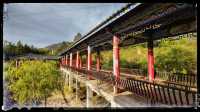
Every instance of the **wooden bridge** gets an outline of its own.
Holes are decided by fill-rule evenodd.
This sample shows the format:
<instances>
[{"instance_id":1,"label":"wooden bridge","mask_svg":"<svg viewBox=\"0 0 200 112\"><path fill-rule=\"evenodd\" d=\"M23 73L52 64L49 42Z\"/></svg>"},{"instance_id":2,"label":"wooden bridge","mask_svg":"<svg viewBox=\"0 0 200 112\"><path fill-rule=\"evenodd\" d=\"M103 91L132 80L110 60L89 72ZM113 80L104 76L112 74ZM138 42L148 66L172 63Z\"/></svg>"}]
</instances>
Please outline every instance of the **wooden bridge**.
<instances>
[{"instance_id":1,"label":"wooden bridge","mask_svg":"<svg viewBox=\"0 0 200 112\"><path fill-rule=\"evenodd\" d=\"M139 97L144 100L142 104L146 105L151 104L177 105L181 105L194 106L196 102L197 93L196 86L196 76L191 76L179 77L180 75L175 74L171 75L167 73L162 73L154 70L153 40L158 40L164 38L172 37L184 34L196 32L197 28L197 14L196 6L192 4L178 3L169 3L165 4L159 3L154 4L148 3L137 3L135 4L129 4L118 11L111 16L93 29L82 38L73 44L70 48L65 50L59 54L61 56L60 60L61 70L68 74L67 76L71 77L74 73L76 77L80 76L86 77L88 81L96 80L99 81L97 85L101 83L109 83L113 87L114 87L113 91L115 95L118 95L125 91L128 91L135 94L135 99ZM142 75L131 75L130 77L127 75L121 75L123 74L120 70L119 55L120 51L120 47L128 46L135 44L143 43L147 41L148 51L148 81L146 76ZM113 50L113 71L107 72L100 69L100 52L104 50ZM92 53L97 53L96 68L92 68ZM83 55L87 55L87 66L83 67L81 56ZM156 80L157 77L161 77L163 76L167 76L169 77L167 81L162 81ZM87 89L87 105L89 108L89 105L90 89ZM131 104L131 100L126 101L120 104L118 99L118 106L126 103ZM117 103L116 99L111 102ZM124 99L121 97L120 101Z\"/></svg>"}]
</instances>

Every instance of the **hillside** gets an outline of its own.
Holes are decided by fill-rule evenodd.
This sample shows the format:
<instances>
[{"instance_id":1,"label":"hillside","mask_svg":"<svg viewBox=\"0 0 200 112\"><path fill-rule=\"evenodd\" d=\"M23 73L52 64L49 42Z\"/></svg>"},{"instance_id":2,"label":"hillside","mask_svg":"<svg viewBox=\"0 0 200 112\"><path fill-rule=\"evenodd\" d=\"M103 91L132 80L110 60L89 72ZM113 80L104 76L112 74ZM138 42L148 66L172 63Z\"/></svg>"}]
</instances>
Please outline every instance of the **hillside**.
<instances>
[{"instance_id":1,"label":"hillside","mask_svg":"<svg viewBox=\"0 0 200 112\"><path fill-rule=\"evenodd\" d=\"M73 42L65 41L58 43L52 44L44 48L44 49L48 49L49 50L49 54L52 55L58 55L58 53L63 51L63 50L68 48L69 47L75 42L82 38L82 35L79 33L77 33L74 37Z\"/></svg>"},{"instance_id":2,"label":"hillside","mask_svg":"<svg viewBox=\"0 0 200 112\"><path fill-rule=\"evenodd\" d=\"M73 42L63 41L63 42L52 44L44 48L47 49L48 49L50 53L48 54L55 55L56 55L63 50L69 47Z\"/></svg>"},{"instance_id":3,"label":"hillside","mask_svg":"<svg viewBox=\"0 0 200 112\"><path fill-rule=\"evenodd\" d=\"M68 45L72 43L73 42L69 42L63 41L63 42L52 44L45 47L46 48L49 50L56 50L54 49L61 47L64 43L64 45Z\"/></svg>"}]
</instances>

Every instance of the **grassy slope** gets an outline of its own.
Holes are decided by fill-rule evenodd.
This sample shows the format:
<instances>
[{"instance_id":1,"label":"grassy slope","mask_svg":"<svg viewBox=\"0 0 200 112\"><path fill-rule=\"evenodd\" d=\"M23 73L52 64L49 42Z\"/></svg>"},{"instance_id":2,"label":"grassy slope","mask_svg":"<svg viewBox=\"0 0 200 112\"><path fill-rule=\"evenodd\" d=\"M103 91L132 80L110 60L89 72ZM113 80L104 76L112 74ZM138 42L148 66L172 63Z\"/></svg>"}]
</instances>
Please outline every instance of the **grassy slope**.
<instances>
[{"instance_id":1,"label":"grassy slope","mask_svg":"<svg viewBox=\"0 0 200 112\"><path fill-rule=\"evenodd\" d=\"M154 47L155 67L157 69L162 71L164 70L169 71L178 70L182 72L194 71L197 69L196 66L197 58L196 60L197 50L197 43L196 38L195 38L188 40L188 38L183 38L183 39L172 41L164 41ZM132 46L120 48L120 66L123 68L133 68L135 64L139 65L142 69L146 70L147 68L147 50L146 43L142 45ZM105 51L101 52L102 63L104 68L112 68L112 51Z\"/></svg>"}]
</instances>

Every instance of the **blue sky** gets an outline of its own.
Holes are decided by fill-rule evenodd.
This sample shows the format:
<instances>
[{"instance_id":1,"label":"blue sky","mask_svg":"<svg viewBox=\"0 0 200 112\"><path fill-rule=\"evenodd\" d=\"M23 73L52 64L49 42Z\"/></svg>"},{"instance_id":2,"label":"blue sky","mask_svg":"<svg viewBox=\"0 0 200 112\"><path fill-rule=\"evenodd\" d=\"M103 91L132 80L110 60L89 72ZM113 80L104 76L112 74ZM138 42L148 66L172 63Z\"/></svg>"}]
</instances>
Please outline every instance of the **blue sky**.
<instances>
[{"instance_id":1,"label":"blue sky","mask_svg":"<svg viewBox=\"0 0 200 112\"><path fill-rule=\"evenodd\" d=\"M119 3L83 3L79 4L65 3L37 3L28 4L28 3L12 3L7 5L7 16L4 21L3 28L3 39L13 42L20 40L24 43L26 43L29 45L33 45L39 48L44 47L51 44L60 42L65 41L72 41L74 36L79 32L84 35L101 22L107 18L113 13L125 6L127 4Z\"/></svg>"}]
</instances>

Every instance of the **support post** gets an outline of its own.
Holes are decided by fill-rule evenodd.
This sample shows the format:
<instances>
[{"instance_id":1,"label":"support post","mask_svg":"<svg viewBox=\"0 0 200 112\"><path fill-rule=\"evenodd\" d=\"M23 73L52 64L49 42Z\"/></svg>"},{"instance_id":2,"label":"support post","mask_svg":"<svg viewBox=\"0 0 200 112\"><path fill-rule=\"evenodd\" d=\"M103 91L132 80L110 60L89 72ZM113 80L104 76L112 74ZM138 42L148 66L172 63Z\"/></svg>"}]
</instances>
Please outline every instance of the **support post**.
<instances>
[{"instance_id":1,"label":"support post","mask_svg":"<svg viewBox=\"0 0 200 112\"><path fill-rule=\"evenodd\" d=\"M80 55L79 63L79 67L81 70L82 66L82 57Z\"/></svg>"},{"instance_id":2,"label":"support post","mask_svg":"<svg viewBox=\"0 0 200 112\"><path fill-rule=\"evenodd\" d=\"M91 97L92 99L93 94L91 89L87 86L87 90L85 91L87 91L86 96L86 106L87 108L92 106Z\"/></svg>"},{"instance_id":3,"label":"support post","mask_svg":"<svg viewBox=\"0 0 200 112\"><path fill-rule=\"evenodd\" d=\"M18 60L16 60L16 67L18 67Z\"/></svg>"},{"instance_id":4,"label":"support post","mask_svg":"<svg viewBox=\"0 0 200 112\"><path fill-rule=\"evenodd\" d=\"M149 81L153 81L154 79L154 61L153 48L153 40L150 38L147 43L148 45L147 44L148 48L148 73Z\"/></svg>"},{"instance_id":5,"label":"support post","mask_svg":"<svg viewBox=\"0 0 200 112\"><path fill-rule=\"evenodd\" d=\"M67 72L67 76L68 82L67 81L68 88L70 85L70 81L69 83L70 77L70 76Z\"/></svg>"},{"instance_id":6,"label":"support post","mask_svg":"<svg viewBox=\"0 0 200 112\"><path fill-rule=\"evenodd\" d=\"M100 71L100 51L98 49L97 51L96 64L96 70L99 71Z\"/></svg>"},{"instance_id":7,"label":"support post","mask_svg":"<svg viewBox=\"0 0 200 112\"><path fill-rule=\"evenodd\" d=\"M79 89L78 84L78 80L76 76L76 103L78 100L78 87Z\"/></svg>"},{"instance_id":8,"label":"support post","mask_svg":"<svg viewBox=\"0 0 200 112\"><path fill-rule=\"evenodd\" d=\"M65 85L69 86L68 85L68 75L69 74L65 73Z\"/></svg>"},{"instance_id":9,"label":"support post","mask_svg":"<svg viewBox=\"0 0 200 112\"><path fill-rule=\"evenodd\" d=\"M66 65L68 65L68 55L66 55Z\"/></svg>"},{"instance_id":10,"label":"support post","mask_svg":"<svg viewBox=\"0 0 200 112\"><path fill-rule=\"evenodd\" d=\"M69 74L69 88L71 89L73 85L73 78L71 74Z\"/></svg>"},{"instance_id":11,"label":"support post","mask_svg":"<svg viewBox=\"0 0 200 112\"><path fill-rule=\"evenodd\" d=\"M70 53L70 67L72 67L72 53Z\"/></svg>"},{"instance_id":12,"label":"support post","mask_svg":"<svg viewBox=\"0 0 200 112\"><path fill-rule=\"evenodd\" d=\"M92 61L91 48L92 47L88 46L88 54L87 59L88 57L87 61L87 65L88 63L87 68L90 72L91 69ZM91 77L91 74L87 74L89 75L88 78L89 80L93 79Z\"/></svg>"},{"instance_id":13,"label":"support post","mask_svg":"<svg viewBox=\"0 0 200 112\"><path fill-rule=\"evenodd\" d=\"M76 68L79 68L79 51L77 51L76 62Z\"/></svg>"},{"instance_id":14,"label":"support post","mask_svg":"<svg viewBox=\"0 0 200 112\"><path fill-rule=\"evenodd\" d=\"M117 81L119 80L120 76L120 66L119 59L120 61L119 53L119 49L120 51L119 46L119 42L120 40L118 36L114 35L113 38L113 73L115 77L116 82L114 88L114 94L118 93L119 90L118 89L116 85L117 85Z\"/></svg>"},{"instance_id":15,"label":"support post","mask_svg":"<svg viewBox=\"0 0 200 112\"><path fill-rule=\"evenodd\" d=\"M65 65L65 56L63 56L63 65Z\"/></svg>"},{"instance_id":16,"label":"support post","mask_svg":"<svg viewBox=\"0 0 200 112\"><path fill-rule=\"evenodd\" d=\"M63 55L63 67L65 64L65 59Z\"/></svg>"}]
</instances>

